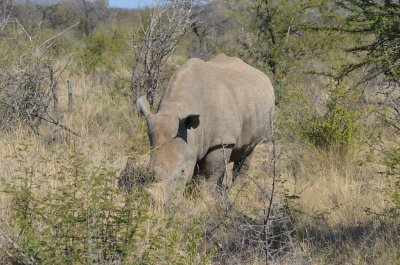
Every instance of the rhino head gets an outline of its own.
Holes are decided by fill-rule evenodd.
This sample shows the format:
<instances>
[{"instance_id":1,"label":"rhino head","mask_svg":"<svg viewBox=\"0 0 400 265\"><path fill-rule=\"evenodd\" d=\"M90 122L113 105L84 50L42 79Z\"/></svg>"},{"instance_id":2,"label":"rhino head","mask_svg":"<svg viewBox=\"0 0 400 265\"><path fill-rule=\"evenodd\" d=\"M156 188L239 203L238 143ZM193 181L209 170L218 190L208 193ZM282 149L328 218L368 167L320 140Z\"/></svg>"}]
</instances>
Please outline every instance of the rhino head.
<instances>
[{"instance_id":1,"label":"rhino head","mask_svg":"<svg viewBox=\"0 0 400 265\"><path fill-rule=\"evenodd\" d=\"M151 148L150 169L154 174L156 182L148 190L154 200L160 203L167 203L171 200L181 196L189 177L192 176L196 164L197 152L196 142L191 131L197 128L200 123L200 117L196 114L187 115L182 118L175 110L171 109L167 111L160 111L157 113L152 113L150 105L145 96L141 96L136 101L137 110L147 121L148 132Z\"/></svg>"}]
</instances>

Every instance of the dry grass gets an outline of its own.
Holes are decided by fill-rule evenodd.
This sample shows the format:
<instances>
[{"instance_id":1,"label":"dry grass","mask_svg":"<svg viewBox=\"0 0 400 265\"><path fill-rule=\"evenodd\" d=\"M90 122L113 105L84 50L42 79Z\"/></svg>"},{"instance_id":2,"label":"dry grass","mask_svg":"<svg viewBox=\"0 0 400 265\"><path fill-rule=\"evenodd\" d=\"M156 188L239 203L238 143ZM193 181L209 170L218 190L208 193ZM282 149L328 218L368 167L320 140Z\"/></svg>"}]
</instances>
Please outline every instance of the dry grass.
<instances>
[{"instance_id":1,"label":"dry grass","mask_svg":"<svg viewBox=\"0 0 400 265\"><path fill-rule=\"evenodd\" d=\"M317 219L325 219L328 225L332 227L341 225L348 226L354 226L369 219L365 214L365 209L370 208L375 211L382 209L387 206L384 195L381 191L385 188L383 179L377 177L377 169L369 166L358 166L350 155L341 155L340 152L334 151L327 152L304 146L292 150L283 166L282 173L282 179L286 180L285 186L291 194L300 196L299 207L303 210L305 221L310 218Z\"/></svg>"},{"instance_id":2,"label":"dry grass","mask_svg":"<svg viewBox=\"0 0 400 265\"><path fill-rule=\"evenodd\" d=\"M327 152L303 145L285 144L280 160L280 175L274 215L283 219L276 219L276 226L287 225L285 244L275 258L276 264L393 264L399 237L398 228L383 220L379 221L364 211L368 208L378 212L389 205L384 191L385 183L370 164L359 166L351 155L343 155L334 150ZM126 156L133 156L137 159L148 152L145 123L134 115L130 98L111 98L110 88L83 76L82 78L69 78L74 87L74 108L72 112L67 112L67 91L60 88L60 105L63 109L62 123L80 134L80 138L69 135L65 132L60 133L54 142L46 144L43 137L31 134L21 127L10 133L0 132L0 176L11 176L20 165L17 160L8 158L17 153L22 144L28 144L29 163L35 164L52 151L63 152L66 145L74 145L90 162L90 167L95 167L107 160L107 166L117 171L123 168ZM262 218L265 205L265 194L256 185L261 184L268 191L271 184L268 168L268 145L264 144L258 148L248 177L240 179L232 188L227 195L217 199L207 194L206 189L187 195L173 216L181 223L181 234L196 220L200 223L204 231L205 244L199 251L199 255L215 255L214 264L263 264L262 251L256 229ZM4 194L0 194L0 219L8 222L8 199ZM57 165L48 162L41 170L50 173L57 170ZM49 127L44 127L40 135L47 135L53 130ZM155 233L164 226L149 228ZM162 215L161 209L154 209L154 214ZM284 210L286 205L291 211ZM66 87L62 83L59 88Z\"/></svg>"},{"instance_id":3,"label":"dry grass","mask_svg":"<svg viewBox=\"0 0 400 265\"><path fill-rule=\"evenodd\" d=\"M325 263L342 264L393 264L399 237L397 225L399 220L388 220L383 217L380 219L373 215L367 213L367 209L378 213L391 206L385 191L387 187L387 183L382 175L378 174L379 169L368 164L361 166L357 164L352 155L344 154L334 150L328 152L316 150L314 147L303 147L292 148L282 167L282 177L285 181L284 186L287 193L299 196L293 203L293 207L298 209L302 213L295 215L295 226L300 240L300 246L305 252L309 252L312 263L317 264Z\"/></svg>"}]
</instances>

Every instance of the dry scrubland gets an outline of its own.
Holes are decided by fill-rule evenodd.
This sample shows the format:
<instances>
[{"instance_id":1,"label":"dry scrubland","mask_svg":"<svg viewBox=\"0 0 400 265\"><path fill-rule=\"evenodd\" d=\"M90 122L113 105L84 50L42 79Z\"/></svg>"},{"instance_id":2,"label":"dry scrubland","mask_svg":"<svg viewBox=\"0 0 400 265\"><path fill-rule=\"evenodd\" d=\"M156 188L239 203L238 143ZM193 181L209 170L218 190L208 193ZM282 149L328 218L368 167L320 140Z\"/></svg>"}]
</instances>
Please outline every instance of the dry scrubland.
<instances>
[{"instance_id":1,"label":"dry scrubland","mask_svg":"<svg viewBox=\"0 0 400 265\"><path fill-rule=\"evenodd\" d=\"M270 237L276 240L269 248L277 264L394 264L398 243L398 223L367 213L366 209L378 212L389 206L385 192L386 184L377 174L379 168L372 163L359 166L356 156L341 153L334 150L324 151L307 144L279 142L279 174L270 227ZM61 132L55 141L49 144L41 137L29 132L26 128L21 127L10 133L2 132L0 144L1 164L1 177L29 176L33 196L42 196L49 192L55 192L56 186L73 185L73 179L65 179L61 182L47 177L68 172L77 163L86 172L80 176L86 185L102 171L112 172L98 188L110 189L110 193L105 195L111 205L99 211L109 212L125 203L126 193L118 187L118 174L124 166L127 156L133 157L135 161L143 167L148 159L149 150L145 122L135 115L130 99L123 97L112 98L105 86L88 78L70 78L75 88L73 111L63 113L63 123L82 135L79 138ZM271 189L271 170L270 165L271 143L265 143L258 147L248 176L239 179L224 197L216 199L206 192L206 188L202 187L187 195L172 212L152 206L144 211L150 216L141 222L134 219L127 225L138 225L141 231L133 236L139 241L128 248L127 262L136 263L140 261L161 264L185 262L211 264L263 264L263 248L261 244L262 226L265 205ZM18 238L17 231L9 231L14 225L10 196L1 193L1 231L8 231ZM75 195L77 200L87 200L81 204L88 215L93 207L102 207L91 199L91 186L82 185L75 190L80 195ZM90 239L77 239L75 244L83 246L77 248L75 255L101 260L94 248L92 253L83 250ZM76 216L84 214L78 205L68 204L65 210ZM85 232L106 236L94 222ZM67 109L67 93L60 88L60 105ZM108 241L92 243L99 248L110 248ZM61 226L76 225L73 220L65 219ZM54 209L56 214L69 216ZM42 133L49 132L49 128L44 127ZM41 229L41 224L35 224L35 229ZM192 250L187 247L189 243L194 245ZM3 252L3 263L8 261ZM123 231L114 231L115 236ZM119 223L121 230L126 228Z\"/></svg>"},{"instance_id":2,"label":"dry scrubland","mask_svg":"<svg viewBox=\"0 0 400 265\"><path fill-rule=\"evenodd\" d=\"M164 59L145 66L139 47L145 43L160 52L160 36L172 28L171 17L153 21L154 35L146 35L152 10L142 10L143 33L136 11L109 9L104 1L94 1L84 7L80 1L62 1L43 16L43 7L32 5L15 5L9 22L1 24L6 16L0 16L0 77L0 111L8 100L23 110L26 106L6 93L10 91L43 93L49 86L48 67L56 69L58 104L50 114L80 136L43 121L36 127L37 117L22 112L21 120L11 120L0 112L0 264L399 264L400 221L399 214L399 160L398 99L399 82L397 41L400 35L392 25L399 20L376 19L369 12L366 20L358 20L359 27L378 24L379 32L353 30L350 9L343 11L331 1L311 1L305 8L304 1L261 1L236 0L232 1L215 1L195 7L188 16L190 24L173 36L178 43ZM133 104L134 97L146 92L149 75L159 82L154 88L156 104L168 79L190 56L208 59L221 52L239 57L268 74L274 83L277 99L277 111L274 134L265 136L266 141L257 147L249 173L241 177L223 194L216 196L209 193L210 188L189 183L180 204L167 208L154 205L143 187L130 180L152 178L146 169L150 154L145 121L136 115ZM372 53L350 51L359 43L368 43L388 34L395 39L383 52L375 47ZM356 3L356 14L383 7L376 3L365 9L358 1L342 0L344 4ZM73 109L68 108L67 83L73 88ZM146 66L162 65L157 73L145 74ZM362 67L345 72L366 57L367 63ZM133 162L129 175L123 170L128 160ZM400 6L394 3L388 11L400 13ZM229 184L231 165L227 165L226 180ZM78 21L77 26L57 35ZM121 172L131 178L120 178Z\"/></svg>"}]
</instances>

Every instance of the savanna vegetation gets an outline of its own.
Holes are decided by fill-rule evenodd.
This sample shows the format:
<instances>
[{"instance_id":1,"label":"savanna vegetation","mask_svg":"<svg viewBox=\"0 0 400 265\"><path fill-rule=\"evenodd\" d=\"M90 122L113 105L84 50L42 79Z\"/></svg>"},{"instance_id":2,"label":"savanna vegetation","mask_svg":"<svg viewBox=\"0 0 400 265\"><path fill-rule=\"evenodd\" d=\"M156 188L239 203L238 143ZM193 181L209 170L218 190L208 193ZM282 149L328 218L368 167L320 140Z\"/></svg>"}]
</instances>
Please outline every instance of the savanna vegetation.
<instances>
[{"instance_id":1,"label":"savanna vegetation","mask_svg":"<svg viewBox=\"0 0 400 265\"><path fill-rule=\"evenodd\" d=\"M43 4L33 1L0 0L0 264L400 264L400 3L395 0L220 0L195 2L180 0L163 1L151 7L132 10L110 8L106 0L61 0ZM155 109L170 76L189 58L196 57L207 60L220 53L238 57L267 74L274 83L277 109L272 132L265 136L265 142L257 148L249 173L218 197L211 196L205 187L189 184L183 198L176 206L162 207L153 203L146 190L151 178L146 168L150 152L145 121L136 115L133 102L137 96L145 94ZM228 183L231 170L228 165L226 177Z\"/></svg>"}]
</instances>

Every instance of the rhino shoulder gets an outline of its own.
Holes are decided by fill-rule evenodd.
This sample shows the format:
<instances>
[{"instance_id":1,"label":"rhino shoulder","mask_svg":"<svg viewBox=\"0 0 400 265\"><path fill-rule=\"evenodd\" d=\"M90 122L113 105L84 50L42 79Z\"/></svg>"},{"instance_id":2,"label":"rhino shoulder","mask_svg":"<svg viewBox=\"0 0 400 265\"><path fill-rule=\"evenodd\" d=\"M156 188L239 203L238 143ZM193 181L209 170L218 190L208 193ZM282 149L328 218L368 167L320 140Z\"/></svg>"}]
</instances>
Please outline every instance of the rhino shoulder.
<instances>
[{"instance_id":1,"label":"rhino shoulder","mask_svg":"<svg viewBox=\"0 0 400 265\"><path fill-rule=\"evenodd\" d=\"M230 57L223 53L222 53L218 55L217 56L210 60L210 62L221 64L230 64L245 63L242 60L236 57Z\"/></svg>"},{"instance_id":2,"label":"rhino shoulder","mask_svg":"<svg viewBox=\"0 0 400 265\"><path fill-rule=\"evenodd\" d=\"M204 67L205 62L202 60L198 58L190 58L190 59L186 61L184 65L176 72L175 76L178 77L179 77L188 73L197 71L197 69L202 68L203 65Z\"/></svg>"},{"instance_id":3,"label":"rhino shoulder","mask_svg":"<svg viewBox=\"0 0 400 265\"><path fill-rule=\"evenodd\" d=\"M197 65L201 65L205 63L204 61L198 58L191 58L184 64L183 68L189 68Z\"/></svg>"}]
</instances>

